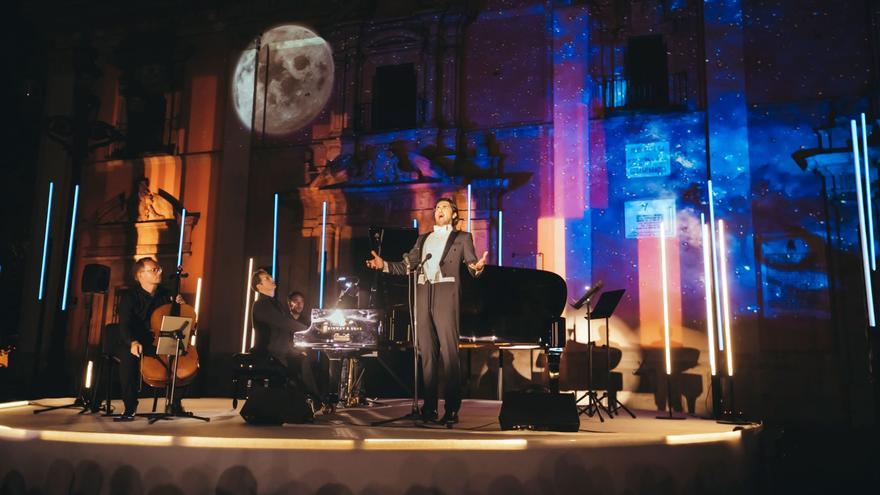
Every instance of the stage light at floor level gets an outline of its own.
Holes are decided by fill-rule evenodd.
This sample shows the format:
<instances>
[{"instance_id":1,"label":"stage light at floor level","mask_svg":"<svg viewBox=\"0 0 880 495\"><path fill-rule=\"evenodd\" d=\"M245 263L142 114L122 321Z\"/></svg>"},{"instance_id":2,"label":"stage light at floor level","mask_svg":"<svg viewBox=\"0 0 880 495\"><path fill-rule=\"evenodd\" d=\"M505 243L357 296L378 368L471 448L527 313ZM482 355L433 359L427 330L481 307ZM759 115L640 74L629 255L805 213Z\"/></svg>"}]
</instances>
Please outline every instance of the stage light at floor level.
<instances>
[{"instance_id":1,"label":"stage light at floor level","mask_svg":"<svg viewBox=\"0 0 880 495\"><path fill-rule=\"evenodd\" d=\"M29 401L14 401L12 402L0 403L0 410L26 406L30 404Z\"/></svg>"},{"instance_id":2,"label":"stage light at floor level","mask_svg":"<svg viewBox=\"0 0 880 495\"><path fill-rule=\"evenodd\" d=\"M84 386L85 389L91 389L92 378L93 366L93 361L89 360L87 364L86 371Z\"/></svg>"}]
</instances>

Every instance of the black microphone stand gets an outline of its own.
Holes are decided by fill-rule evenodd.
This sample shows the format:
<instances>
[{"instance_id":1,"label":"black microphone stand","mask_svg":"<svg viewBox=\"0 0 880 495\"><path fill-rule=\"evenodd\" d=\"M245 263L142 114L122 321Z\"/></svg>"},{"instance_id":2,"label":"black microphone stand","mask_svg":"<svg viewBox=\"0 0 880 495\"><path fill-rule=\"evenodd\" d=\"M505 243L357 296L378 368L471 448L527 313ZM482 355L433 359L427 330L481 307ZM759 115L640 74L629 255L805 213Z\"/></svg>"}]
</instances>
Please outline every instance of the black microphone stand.
<instances>
[{"instance_id":1,"label":"black microphone stand","mask_svg":"<svg viewBox=\"0 0 880 495\"><path fill-rule=\"evenodd\" d=\"M408 420L418 423L421 417L418 405L419 363L418 359L419 355L418 338L418 278L422 272L424 263L432 257L429 254L413 268L410 268L409 259L404 254L404 261L408 270L408 302L410 306L410 314L411 326L413 330L413 360L414 364L413 379L413 393L410 413L400 417L387 419L371 423L371 426L379 426L403 420Z\"/></svg>"}]
</instances>

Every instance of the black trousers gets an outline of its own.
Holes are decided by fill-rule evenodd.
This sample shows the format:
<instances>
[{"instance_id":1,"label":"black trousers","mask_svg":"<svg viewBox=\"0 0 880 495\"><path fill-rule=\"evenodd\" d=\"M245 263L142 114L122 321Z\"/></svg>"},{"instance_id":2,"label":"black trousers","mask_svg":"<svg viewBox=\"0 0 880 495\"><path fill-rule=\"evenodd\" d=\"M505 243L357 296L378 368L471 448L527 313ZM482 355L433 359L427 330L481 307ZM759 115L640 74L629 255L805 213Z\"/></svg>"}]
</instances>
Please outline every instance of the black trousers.
<instances>
[{"instance_id":1,"label":"black trousers","mask_svg":"<svg viewBox=\"0 0 880 495\"><path fill-rule=\"evenodd\" d=\"M130 346L121 345L116 348L114 355L119 361L119 377L123 401L126 412L135 412L137 408L139 391L141 382L140 365L140 358L131 354L130 350ZM144 356L155 356L155 347L152 343L148 344L141 343ZM182 391L185 387L178 387L175 391L175 395L174 402L179 404L182 397Z\"/></svg>"},{"instance_id":2,"label":"black trousers","mask_svg":"<svg viewBox=\"0 0 880 495\"><path fill-rule=\"evenodd\" d=\"M456 283L438 283L436 284L417 284L417 303L418 347L421 359L424 387L424 409L437 410L439 380L441 372L445 382L445 411L458 411L461 404L461 376L459 354L459 296Z\"/></svg>"}]
</instances>

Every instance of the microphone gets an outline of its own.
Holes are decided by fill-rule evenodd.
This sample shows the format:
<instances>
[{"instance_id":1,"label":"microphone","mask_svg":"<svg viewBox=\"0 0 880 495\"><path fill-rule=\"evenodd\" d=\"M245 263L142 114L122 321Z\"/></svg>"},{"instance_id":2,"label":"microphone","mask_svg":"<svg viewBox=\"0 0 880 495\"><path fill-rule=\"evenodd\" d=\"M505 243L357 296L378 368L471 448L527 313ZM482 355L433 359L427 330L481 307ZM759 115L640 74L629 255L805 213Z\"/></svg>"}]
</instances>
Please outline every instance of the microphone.
<instances>
[{"instance_id":1,"label":"microphone","mask_svg":"<svg viewBox=\"0 0 880 495\"><path fill-rule=\"evenodd\" d=\"M425 263L432 258L432 254L428 252L424 259L417 264L415 265L414 270L419 270L424 264Z\"/></svg>"},{"instance_id":2,"label":"microphone","mask_svg":"<svg viewBox=\"0 0 880 495\"><path fill-rule=\"evenodd\" d=\"M579 309L597 292L601 289L604 285L603 281L599 280L601 281L596 282L593 286L588 288L585 294L576 302L571 306L575 309Z\"/></svg>"}]
</instances>

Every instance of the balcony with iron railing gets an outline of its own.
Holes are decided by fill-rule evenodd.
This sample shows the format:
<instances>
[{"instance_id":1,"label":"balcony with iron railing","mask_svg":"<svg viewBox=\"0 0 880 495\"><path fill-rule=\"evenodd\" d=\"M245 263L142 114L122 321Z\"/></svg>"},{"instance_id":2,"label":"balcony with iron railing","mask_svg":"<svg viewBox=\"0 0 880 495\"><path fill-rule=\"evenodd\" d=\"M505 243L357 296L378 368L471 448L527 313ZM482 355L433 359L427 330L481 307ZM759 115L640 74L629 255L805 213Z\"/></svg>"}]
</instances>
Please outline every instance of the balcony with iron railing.
<instances>
[{"instance_id":1,"label":"balcony with iron railing","mask_svg":"<svg viewBox=\"0 0 880 495\"><path fill-rule=\"evenodd\" d=\"M665 80L638 81L629 79L621 75L605 76L596 81L595 87L598 104L594 108L595 116L599 117L612 113L624 111L658 111L681 110L695 110L701 106L699 95L693 95L688 85L688 72L680 72L671 75Z\"/></svg>"}]
</instances>

